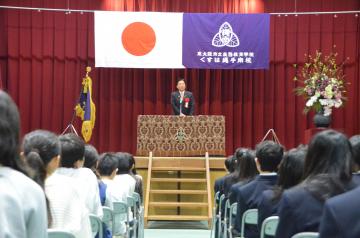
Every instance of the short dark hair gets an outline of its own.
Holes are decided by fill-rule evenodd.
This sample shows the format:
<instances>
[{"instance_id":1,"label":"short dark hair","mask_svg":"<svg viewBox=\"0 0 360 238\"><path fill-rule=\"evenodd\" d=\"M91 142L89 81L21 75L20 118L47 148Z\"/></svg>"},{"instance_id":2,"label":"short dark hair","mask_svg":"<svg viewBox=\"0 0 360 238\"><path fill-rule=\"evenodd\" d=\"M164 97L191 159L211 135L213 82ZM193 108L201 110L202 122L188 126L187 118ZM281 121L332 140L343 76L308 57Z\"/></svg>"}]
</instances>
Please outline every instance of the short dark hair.
<instances>
[{"instance_id":1,"label":"short dark hair","mask_svg":"<svg viewBox=\"0 0 360 238\"><path fill-rule=\"evenodd\" d=\"M84 156L85 160L84 163L84 167L92 169L96 167L96 164L99 159L99 155L98 152L95 147L90 144L86 144L85 147Z\"/></svg>"},{"instance_id":2,"label":"short dark hair","mask_svg":"<svg viewBox=\"0 0 360 238\"><path fill-rule=\"evenodd\" d=\"M179 77L176 82L176 84L177 86L179 82L182 81L185 83L186 86L186 80L184 78L180 77Z\"/></svg>"},{"instance_id":3,"label":"short dark hair","mask_svg":"<svg viewBox=\"0 0 360 238\"><path fill-rule=\"evenodd\" d=\"M235 159L234 155L230 155L232 156L228 156L225 160L224 162L225 164L226 169L231 173L234 172L235 168Z\"/></svg>"},{"instance_id":4,"label":"short dark hair","mask_svg":"<svg viewBox=\"0 0 360 238\"><path fill-rule=\"evenodd\" d=\"M97 168L98 171L101 176L110 176L117 167L118 165L118 160L114 153L104 153L100 155L100 158L98 163Z\"/></svg>"},{"instance_id":5,"label":"short dark hair","mask_svg":"<svg viewBox=\"0 0 360 238\"><path fill-rule=\"evenodd\" d=\"M282 146L278 144L273 141L268 140L262 142L256 146L256 156L260 165L262 171L270 171L275 172L278 170L278 166L280 163L282 159L284 150Z\"/></svg>"},{"instance_id":6,"label":"short dark hair","mask_svg":"<svg viewBox=\"0 0 360 238\"><path fill-rule=\"evenodd\" d=\"M130 164L130 160L131 154L123 152L119 152L115 154L118 160L118 169L117 174L129 174L131 168Z\"/></svg>"},{"instance_id":7,"label":"short dark hair","mask_svg":"<svg viewBox=\"0 0 360 238\"><path fill-rule=\"evenodd\" d=\"M8 94L0 89L0 152L0 165L7 166L20 171L25 172L21 168L21 161L19 155L19 144L20 122L20 118L17 106Z\"/></svg>"},{"instance_id":8,"label":"short dark hair","mask_svg":"<svg viewBox=\"0 0 360 238\"><path fill-rule=\"evenodd\" d=\"M84 160L85 143L84 142L80 137L75 134L71 133L59 136L59 138L61 145L61 166L64 167L68 168L72 168L74 167L74 163L78 161L79 160Z\"/></svg>"},{"instance_id":9,"label":"short dark hair","mask_svg":"<svg viewBox=\"0 0 360 238\"><path fill-rule=\"evenodd\" d=\"M353 135L349 140L352 147L353 158L355 163L359 166L360 166L360 135Z\"/></svg>"}]
</instances>

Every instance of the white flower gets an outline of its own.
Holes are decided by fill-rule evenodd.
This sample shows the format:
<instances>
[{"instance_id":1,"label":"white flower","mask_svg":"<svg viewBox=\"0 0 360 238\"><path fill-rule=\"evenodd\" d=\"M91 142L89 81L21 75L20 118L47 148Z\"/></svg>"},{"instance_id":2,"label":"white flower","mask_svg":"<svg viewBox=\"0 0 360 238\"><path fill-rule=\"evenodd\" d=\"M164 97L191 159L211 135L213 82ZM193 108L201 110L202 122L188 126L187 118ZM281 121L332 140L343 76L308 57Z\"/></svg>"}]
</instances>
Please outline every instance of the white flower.
<instances>
[{"instance_id":1,"label":"white flower","mask_svg":"<svg viewBox=\"0 0 360 238\"><path fill-rule=\"evenodd\" d=\"M342 106L342 100L341 99L337 99L337 101L336 99L334 104L335 108L338 108Z\"/></svg>"},{"instance_id":2,"label":"white flower","mask_svg":"<svg viewBox=\"0 0 360 238\"><path fill-rule=\"evenodd\" d=\"M330 116L332 112L332 109L328 107L324 107L324 116Z\"/></svg>"}]
</instances>

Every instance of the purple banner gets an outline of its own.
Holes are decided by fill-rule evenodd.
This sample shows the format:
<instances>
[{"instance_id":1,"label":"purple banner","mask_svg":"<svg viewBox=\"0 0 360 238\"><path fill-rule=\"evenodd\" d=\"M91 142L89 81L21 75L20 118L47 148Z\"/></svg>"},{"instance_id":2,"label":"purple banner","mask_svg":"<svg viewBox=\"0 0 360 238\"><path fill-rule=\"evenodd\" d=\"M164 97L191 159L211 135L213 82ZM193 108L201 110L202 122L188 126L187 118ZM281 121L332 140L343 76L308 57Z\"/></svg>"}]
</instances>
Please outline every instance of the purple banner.
<instances>
[{"instance_id":1,"label":"purple banner","mask_svg":"<svg viewBox=\"0 0 360 238\"><path fill-rule=\"evenodd\" d=\"M184 13L183 24L183 65L187 68L201 68L224 69L269 69L269 38L270 14L200 14Z\"/></svg>"}]
</instances>

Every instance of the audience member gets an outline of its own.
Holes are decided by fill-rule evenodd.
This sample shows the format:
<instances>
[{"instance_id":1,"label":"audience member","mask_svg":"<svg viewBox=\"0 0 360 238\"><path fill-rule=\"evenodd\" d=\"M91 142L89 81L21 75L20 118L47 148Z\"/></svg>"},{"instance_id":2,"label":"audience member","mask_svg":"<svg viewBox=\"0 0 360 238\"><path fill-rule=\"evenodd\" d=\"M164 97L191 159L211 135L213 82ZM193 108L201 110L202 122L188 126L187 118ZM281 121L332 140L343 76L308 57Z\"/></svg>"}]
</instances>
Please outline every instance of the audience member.
<instances>
[{"instance_id":1,"label":"audience member","mask_svg":"<svg viewBox=\"0 0 360 238\"><path fill-rule=\"evenodd\" d=\"M61 148L61 167L57 169L56 173L58 173L75 179L75 185L77 190L81 197L82 201L87 208L89 213L96 215L102 219L103 213L99 195L99 189L97 180L96 176L90 169L86 168L82 168L84 163L84 158L85 144L81 138L74 134L66 134L59 137Z\"/></svg>"},{"instance_id":2,"label":"audience member","mask_svg":"<svg viewBox=\"0 0 360 238\"><path fill-rule=\"evenodd\" d=\"M272 141L264 141L256 146L256 156L255 160L256 162L257 168L260 174L252 181L247 184L240 187L238 189L236 192L237 196L237 213L235 223L237 232L241 230L241 221L243 213L247 210L250 209L258 208L262 192L273 187L277 181L277 173L278 167L282 159L283 155L283 147L280 145ZM257 226L245 226L245 236L250 238L259 236L259 232Z\"/></svg>"},{"instance_id":3,"label":"audience member","mask_svg":"<svg viewBox=\"0 0 360 238\"><path fill-rule=\"evenodd\" d=\"M63 230L70 232L78 238L88 238L92 235L88 212L85 206L82 202L73 184L73 179L67 177L59 174L53 173L59 166L61 149L59 140L57 136L50 132L42 130L36 130L25 135L23 143L23 148L24 154L28 162L38 176L37 177L39 182L44 188L49 201L50 209L49 219L51 216L51 223L49 228Z\"/></svg>"},{"instance_id":4,"label":"audience member","mask_svg":"<svg viewBox=\"0 0 360 238\"><path fill-rule=\"evenodd\" d=\"M258 205L258 227L260 231L262 224L266 218L274 215L278 215L277 212L278 204L285 189L288 189L300 183L302 179L303 174L306 151L303 147L299 148L293 149L285 153L285 154L283 159L279 166L278 177L277 185L272 189L264 191L261 196L260 201Z\"/></svg>"},{"instance_id":5,"label":"audience member","mask_svg":"<svg viewBox=\"0 0 360 238\"><path fill-rule=\"evenodd\" d=\"M323 209L323 205L326 200L336 195L343 193L348 190L352 175L352 157L351 146L347 138L341 133L331 130L326 130L315 135L312 139L309 145L305 160L304 171L304 176L305 180L300 184L284 192L280 201L278 211L280 220L277 228L276 237L290 237L299 232L318 232L321 217Z\"/></svg>"},{"instance_id":6,"label":"audience member","mask_svg":"<svg viewBox=\"0 0 360 238\"><path fill-rule=\"evenodd\" d=\"M28 237L47 238L47 217L45 197L44 193L40 186L30 179L27 175L26 170L20 158L19 152L20 148L19 144L20 124L20 119L17 107L8 94L0 90L0 209L1 213L0 218L0 237L30 238Z\"/></svg>"}]
</instances>

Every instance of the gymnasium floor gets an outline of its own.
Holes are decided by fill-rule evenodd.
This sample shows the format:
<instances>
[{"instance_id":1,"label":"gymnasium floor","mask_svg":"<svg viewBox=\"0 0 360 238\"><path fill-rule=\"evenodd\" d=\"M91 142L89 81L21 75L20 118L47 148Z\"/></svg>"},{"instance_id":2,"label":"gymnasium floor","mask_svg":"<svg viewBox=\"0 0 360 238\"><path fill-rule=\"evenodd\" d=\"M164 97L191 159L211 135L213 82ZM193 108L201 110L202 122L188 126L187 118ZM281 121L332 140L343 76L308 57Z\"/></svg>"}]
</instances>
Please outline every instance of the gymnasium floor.
<instances>
[{"instance_id":1,"label":"gymnasium floor","mask_svg":"<svg viewBox=\"0 0 360 238\"><path fill-rule=\"evenodd\" d=\"M206 222L182 222L149 222L148 229L145 229L145 233L144 237L147 238L210 238L210 230L208 230Z\"/></svg>"}]
</instances>

